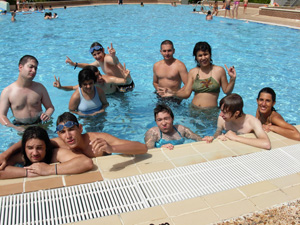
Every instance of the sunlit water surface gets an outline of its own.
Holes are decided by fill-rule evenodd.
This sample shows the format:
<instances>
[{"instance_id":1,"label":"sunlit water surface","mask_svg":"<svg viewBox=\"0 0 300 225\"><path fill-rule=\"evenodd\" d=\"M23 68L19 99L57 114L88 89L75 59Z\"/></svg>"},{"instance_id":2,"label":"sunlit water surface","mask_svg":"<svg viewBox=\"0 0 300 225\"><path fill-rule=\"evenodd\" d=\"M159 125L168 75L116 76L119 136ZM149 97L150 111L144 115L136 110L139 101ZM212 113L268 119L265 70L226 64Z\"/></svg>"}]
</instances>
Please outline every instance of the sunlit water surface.
<instances>
[{"instance_id":1,"label":"sunlit water surface","mask_svg":"<svg viewBox=\"0 0 300 225\"><path fill-rule=\"evenodd\" d=\"M143 7L136 5L105 5L100 6L79 7L53 10L59 14L59 19L51 20L43 20L43 13L35 13L28 15L17 15L15 24L10 21L10 15L0 16L1 31L0 44L0 86L1 90L17 79L18 73L18 61L23 55L28 54L34 55L39 61L38 73L35 80L44 84L47 88L55 108L53 116L53 123L48 125L48 130L51 137L55 137L55 121L58 115L68 110L68 103L72 92L65 92L57 89L52 86L54 75L59 76L63 85L77 85L77 77L79 70L65 64L65 59L68 55L73 61L90 63L94 61L88 50L92 42L97 41L108 47L112 41L120 61L125 64L130 71L136 85L134 92L106 96L110 104L105 114L89 119L80 119L85 131L103 131L124 139L139 141L143 142L144 134L149 128L155 125L153 111L157 101L152 84L152 67L155 62L162 59L159 51L161 42L166 39L173 40L176 49L175 57L184 62L189 70L195 66L192 50L197 41L207 41L212 47L212 57L215 65L234 65L237 71L237 78L234 92L239 94L243 97L245 104L244 112L255 115L257 94L260 89L266 86L272 87L277 93L277 102L275 106L287 121L293 124L300 124L298 95L300 96L299 82L300 54L300 46L298 42L300 31L294 29L215 17L212 21L205 21L205 15L191 13L193 6L147 5ZM218 110L196 110L191 107L192 96L178 105L171 105L175 115L175 123L183 124L191 129L199 135L210 135L214 134ZM19 140L21 136L15 131L0 125L0 149L4 150L13 143ZM9 118L13 119L10 111ZM219 99L225 95L221 93Z\"/></svg>"}]
</instances>

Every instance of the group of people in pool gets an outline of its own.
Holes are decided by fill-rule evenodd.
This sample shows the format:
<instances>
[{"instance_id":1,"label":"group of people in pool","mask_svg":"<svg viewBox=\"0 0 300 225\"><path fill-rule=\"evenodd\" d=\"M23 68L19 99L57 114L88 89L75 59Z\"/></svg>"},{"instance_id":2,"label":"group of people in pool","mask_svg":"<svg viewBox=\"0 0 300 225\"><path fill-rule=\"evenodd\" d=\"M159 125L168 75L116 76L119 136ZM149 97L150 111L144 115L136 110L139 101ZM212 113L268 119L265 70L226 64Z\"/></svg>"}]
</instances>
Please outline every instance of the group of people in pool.
<instances>
[{"instance_id":1,"label":"group of people in pool","mask_svg":"<svg viewBox=\"0 0 300 225\"><path fill-rule=\"evenodd\" d=\"M165 104L159 104L154 110L154 116L157 126L148 130L145 135L145 144L138 142L123 140L106 133L90 132L82 134L83 127L72 113L66 112L59 116L56 123L58 137L50 140L45 129L35 126L31 126L25 130L22 140L8 148L4 153L0 154L0 178L9 178L56 174L65 174L80 173L91 169L93 165L90 158L114 153L133 154L145 154L149 148L159 147L173 149L175 145L184 143L185 138L211 143L215 137L224 141L228 139L264 149L271 149L271 144L266 132L272 131L291 139L300 140L300 134L296 128L284 121L282 117L274 108L276 101L275 92L270 88L264 88L259 92L257 100L258 107L256 117L243 113L243 99L237 94L231 94L235 85L236 73L234 66L229 68L225 65L229 78L228 82L224 68L212 64L212 54L210 45L206 42L196 42L193 52L197 66L188 72L184 63L174 57L175 50L172 41L166 40L161 43L160 52L164 58L153 65L153 85L156 90L158 98L166 103L173 101L180 104L181 100L190 97L191 93L195 93L192 103L196 108L216 107L221 87L226 96L219 103L220 111L216 131L213 137L206 136L202 138L183 125L173 125L174 115L171 109ZM83 67L78 76L79 86L61 86L59 78L55 78L54 87L66 90L75 90L69 102L69 110L80 115L91 116L103 112L108 105L104 94L131 91L134 87L134 83L127 68L119 62L112 44L106 55L103 46L95 41L90 48L90 52L96 61L90 64L73 62L68 56L65 62L75 67ZM19 131L24 131L26 125L36 124L50 119L54 109L47 91L43 85L33 81L36 74L38 63L36 58L26 54L20 59L18 80L2 90L0 102L0 121L2 125L14 128ZM7 117L9 107L12 111L15 119L12 123ZM237 134L255 133L256 138L248 138ZM25 168L15 167L15 163L23 163ZM97 67L101 68L106 75L101 75ZM42 111L42 104L45 108L45 112ZM56 162L60 164L49 165ZM183 81L184 86L180 87Z\"/></svg>"}]
</instances>

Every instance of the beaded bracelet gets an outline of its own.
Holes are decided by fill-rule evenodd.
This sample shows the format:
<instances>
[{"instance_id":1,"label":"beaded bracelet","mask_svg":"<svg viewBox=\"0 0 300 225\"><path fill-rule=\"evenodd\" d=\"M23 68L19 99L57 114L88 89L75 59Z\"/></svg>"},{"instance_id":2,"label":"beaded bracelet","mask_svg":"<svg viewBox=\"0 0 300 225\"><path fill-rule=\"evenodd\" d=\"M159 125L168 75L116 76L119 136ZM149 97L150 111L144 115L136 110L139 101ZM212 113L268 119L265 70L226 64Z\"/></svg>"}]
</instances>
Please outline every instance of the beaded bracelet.
<instances>
[{"instance_id":1,"label":"beaded bracelet","mask_svg":"<svg viewBox=\"0 0 300 225\"><path fill-rule=\"evenodd\" d=\"M74 71L77 67L78 65L77 61L74 68Z\"/></svg>"}]
</instances>

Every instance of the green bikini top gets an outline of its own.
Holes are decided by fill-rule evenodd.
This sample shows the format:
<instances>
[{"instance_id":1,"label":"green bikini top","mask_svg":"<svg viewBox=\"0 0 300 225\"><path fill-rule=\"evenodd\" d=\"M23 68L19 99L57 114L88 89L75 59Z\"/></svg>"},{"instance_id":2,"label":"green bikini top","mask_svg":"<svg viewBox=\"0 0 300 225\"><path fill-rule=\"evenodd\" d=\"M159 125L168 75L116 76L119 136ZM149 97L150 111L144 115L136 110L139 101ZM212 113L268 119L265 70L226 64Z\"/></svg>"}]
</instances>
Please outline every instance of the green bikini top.
<instances>
[{"instance_id":1,"label":"green bikini top","mask_svg":"<svg viewBox=\"0 0 300 225\"><path fill-rule=\"evenodd\" d=\"M199 79L199 73L198 75L197 73L196 78L192 86L193 91L194 91L197 93L219 93L220 91L220 85L212 76L206 79Z\"/></svg>"}]
</instances>

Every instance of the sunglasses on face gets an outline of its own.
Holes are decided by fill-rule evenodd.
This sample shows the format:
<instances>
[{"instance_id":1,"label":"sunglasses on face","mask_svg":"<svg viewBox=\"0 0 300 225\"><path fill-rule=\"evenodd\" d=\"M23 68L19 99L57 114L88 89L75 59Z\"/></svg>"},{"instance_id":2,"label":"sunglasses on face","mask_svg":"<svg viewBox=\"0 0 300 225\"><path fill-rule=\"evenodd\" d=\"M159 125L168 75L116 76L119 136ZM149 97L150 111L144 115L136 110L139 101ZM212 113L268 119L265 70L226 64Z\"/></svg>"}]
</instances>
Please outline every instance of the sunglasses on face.
<instances>
[{"instance_id":1,"label":"sunglasses on face","mask_svg":"<svg viewBox=\"0 0 300 225\"><path fill-rule=\"evenodd\" d=\"M91 53L92 53L96 50L97 51L101 50L104 48L101 46L93 46L95 47L91 47L89 51Z\"/></svg>"},{"instance_id":2,"label":"sunglasses on face","mask_svg":"<svg viewBox=\"0 0 300 225\"><path fill-rule=\"evenodd\" d=\"M55 130L56 133L62 131L64 127L71 128L76 125L78 126L78 123L76 122L71 121L67 121L64 125L61 124L56 127L56 132Z\"/></svg>"}]
</instances>

